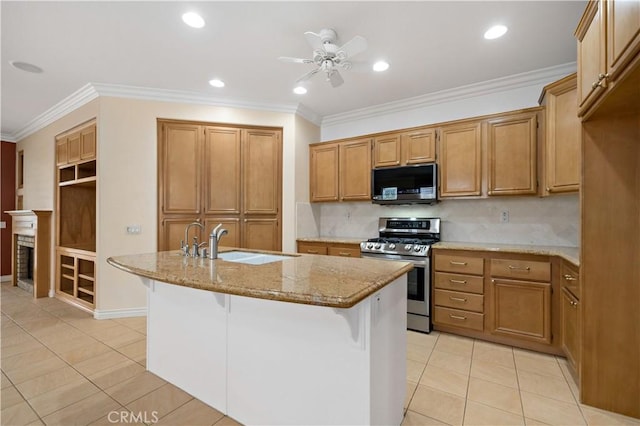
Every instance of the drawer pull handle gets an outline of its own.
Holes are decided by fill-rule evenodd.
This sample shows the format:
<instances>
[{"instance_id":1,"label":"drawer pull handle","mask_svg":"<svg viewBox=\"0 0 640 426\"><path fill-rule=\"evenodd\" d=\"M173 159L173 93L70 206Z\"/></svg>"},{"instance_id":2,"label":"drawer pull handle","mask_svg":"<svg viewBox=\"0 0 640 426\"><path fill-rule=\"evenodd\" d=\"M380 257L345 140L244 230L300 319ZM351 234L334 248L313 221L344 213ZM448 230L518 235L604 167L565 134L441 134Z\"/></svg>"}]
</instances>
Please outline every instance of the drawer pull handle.
<instances>
[{"instance_id":1,"label":"drawer pull handle","mask_svg":"<svg viewBox=\"0 0 640 426\"><path fill-rule=\"evenodd\" d=\"M307 253L312 254L317 254L320 253L316 250L307 250Z\"/></svg>"},{"instance_id":2,"label":"drawer pull handle","mask_svg":"<svg viewBox=\"0 0 640 426\"><path fill-rule=\"evenodd\" d=\"M466 298L462 298L450 296L449 295L449 299L453 301L457 301L465 303L467 302L467 300Z\"/></svg>"},{"instance_id":3,"label":"drawer pull handle","mask_svg":"<svg viewBox=\"0 0 640 426\"><path fill-rule=\"evenodd\" d=\"M451 283L465 285L467 284L467 282L466 280L462 280L451 279L449 280Z\"/></svg>"},{"instance_id":4,"label":"drawer pull handle","mask_svg":"<svg viewBox=\"0 0 640 426\"><path fill-rule=\"evenodd\" d=\"M511 270L515 270L528 271L526 272L530 271L530 267L521 267L509 265L508 268Z\"/></svg>"},{"instance_id":5,"label":"drawer pull handle","mask_svg":"<svg viewBox=\"0 0 640 426\"><path fill-rule=\"evenodd\" d=\"M577 278L574 277L568 274L565 274L564 277L565 280L568 281L577 281Z\"/></svg>"},{"instance_id":6,"label":"drawer pull handle","mask_svg":"<svg viewBox=\"0 0 640 426\"><path fill-rule=\"evenodd\" d=\"M453 319L461 320L465 320L467 319L466 317L450 314L449 313L449 317Z\"/></svg>"},{"instance_id":7,"label":"drawer pull handle","mask_svg":"<svg viewBox=\"0 0 640 426\"><path fill-rule=\"evenodd\" d=\"M450 261L451 266L452 265L465 266L467 265L467 262Z\"/></svg>"},{"instance_id":8,"label":"drawer pull handle","mask_svg":"<svg viewBox=\"0 0 640 426\"><path fill-rule=\"evenodd\" d=\"M340 252L339 255L342 256L348 257L352 255L351 254L346 252Z\"/></svg>"}]
</instances>

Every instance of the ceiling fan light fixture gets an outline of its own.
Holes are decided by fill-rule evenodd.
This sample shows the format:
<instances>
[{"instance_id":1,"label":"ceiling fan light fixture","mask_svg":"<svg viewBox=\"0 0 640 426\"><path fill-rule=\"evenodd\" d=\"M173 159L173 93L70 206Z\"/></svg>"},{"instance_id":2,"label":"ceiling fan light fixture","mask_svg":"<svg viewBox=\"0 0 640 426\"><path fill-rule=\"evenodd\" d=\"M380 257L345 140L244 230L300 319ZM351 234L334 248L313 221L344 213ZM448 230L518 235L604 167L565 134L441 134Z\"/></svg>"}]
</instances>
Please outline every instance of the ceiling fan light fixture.
<instances>
[{"instance_id":1,"label":"ceiling fan light fixture","mask_svg":"<svg viewBox=\"0 0 640 426\"><path fill-rule=\"evenodd\" d=\"M307 93L307 89L305 87L301 86L298 86L294 88L293 91L295 94L302 95Z\"/></svg>"},{"instance_id":2,"label":"ceiling fan light fixture","mask_svg":"<svg viewBox=\"0 0 640 426\"><path fill-rule=\"evenodd\" d=\"M209 81L209 83L210 85L217 88L221 88L225 86L225 84L222 80L218 79L213 79Z\"/></svg>"},{"instance_id":3,"label":"ceiling fan light fixture","mask_svg":"<svg viewBox=\"0 0 640 426\"><path fill-rule=\"evenodd\" d=\"M377 72L381 72L386 71L389 67L389 63L388 63L385 61L377 61L377 62L373 64L373 70Z\"/></svg>"},{"instance_id":4,"label":"ceiling fan light fixture","mask_svg":"<svg viewBox=\"0 0 640 426\"><path fill-rule=\"evenodd\" d=\"M182 19L185 24L193 28L201 28L205 26L205 22L203 18L198 14L194 12L187 12L182 15Z\"/></svg>"},{"instance_id":5,"label":"ceiling fan light fixture","mask_svg":"<svg viewBox=\"0 0 640 426\"><path fill-rule=\"evenodd\" d=\"M507 26L501 25L495 25L490 28L484 33L484 38L489 40L496 39L503 36L508 30Z\"/></svg>"}]
</instances>

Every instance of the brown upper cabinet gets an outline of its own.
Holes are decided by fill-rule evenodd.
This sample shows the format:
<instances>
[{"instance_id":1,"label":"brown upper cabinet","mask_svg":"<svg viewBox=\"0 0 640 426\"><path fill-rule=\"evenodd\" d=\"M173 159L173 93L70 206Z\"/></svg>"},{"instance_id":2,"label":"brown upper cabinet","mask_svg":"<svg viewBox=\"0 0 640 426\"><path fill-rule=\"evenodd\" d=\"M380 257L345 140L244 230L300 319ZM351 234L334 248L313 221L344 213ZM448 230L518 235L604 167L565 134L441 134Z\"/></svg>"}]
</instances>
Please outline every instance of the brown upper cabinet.
<instances>
[{"instance_id":1,"label":"brown upper cabinet","mask_svg":"<svg viewBox=\"0 0 640 426\"><path fill-rule=\"evenodd\" d=\"M463 124L456 124L439 128L440 135L439 154L440 198L467 196L481 196L481 175L482 171L481 162L482 141L481 136L481 121L474 121Z\"/></svg>"},{"instance_id":2,"label":"brown upper cabinet","mask_svg":"<svg viewBox=\"0 0 640 426\"><path fill-rule=\"evenodd\" d=\"M577 83L575 73L548 85L543 89L540 100L540 104L546 107L545 124L545 137L543 157L544 172L543 177L545 181L543 186L545 195L549 193L574 192L579 190L580 182L580 169L581 123L577 115Z\"/></svg>"},{"instance_id":3,"label":"brown upper cabinet","mask_svg":"<svg viewBox=\"0 0 640 426\"><path fill-rule=\"evenodd\" d=\"M96 158L96 127L95 123L82 129L56 138L56 166L62 166L72 164L82 161L88 161Z\"/></svg>"},{"instance_id":4,"label":"brown upper cabinet","mask_svg":"<svg viewBox=\"0 0 640 426\"><path fill-rule=\"evenodd\" d=\"M198 123L158 120L159 167L158 208L158 251L177 249L184 238L185 227L192 222L201 223L205 229L193 226L188 237L198 236L200 242L205 242L213 227L220 223L229 231L220 241L221 245L256 249L281 250L281 215L282 147L281 130L269 128L241 128Z\"/></svg>"},{"instance_id":5,"label":"brown upper cabinet","mask_svg":"<svg viewBox=\"0 0 640 426\"><path fill-rule=\"evenodd\" d=\"M499 117L487 120L488 170L488 195L520 195L537 193L537 145L536 112Z\"/></svg>"},{"instance_id":6,"label":"brown upper cabinet","mask_svg":"<svg viewBox=\"0 0 640 426\"><path fill-rule=\"evenodd\" d=\"M374 152L373 159L375 168L382 167L399 166L434 162L436 158L435 128L423 128L405 132L400 132L383 135L376 137L373 142Z\"/></svg>"},{"instance_id":7,"label":"brown upper cabinet","mask_svg":"<svg viewBox=\"0 0 640 426\"><path fill-rule=\"evenodd\" d=\"M575 33L578 40L578 73L577 77L579 116L586 118L592 106L614 87L623 70L640 50L640 1L612 1L600 0L589 2Z\"/></svg>"},{"instance_id":8,"label":"brown upper cabinet","mask_svg":"<svg viewBox=\"0 0 640 426\"><path fill-rule=\"evenodd\" d=\"M310 190L312 202L333 201L371 201L371 159L372 143L370 138L310 145Z\"/></svg>"}]
</instances>

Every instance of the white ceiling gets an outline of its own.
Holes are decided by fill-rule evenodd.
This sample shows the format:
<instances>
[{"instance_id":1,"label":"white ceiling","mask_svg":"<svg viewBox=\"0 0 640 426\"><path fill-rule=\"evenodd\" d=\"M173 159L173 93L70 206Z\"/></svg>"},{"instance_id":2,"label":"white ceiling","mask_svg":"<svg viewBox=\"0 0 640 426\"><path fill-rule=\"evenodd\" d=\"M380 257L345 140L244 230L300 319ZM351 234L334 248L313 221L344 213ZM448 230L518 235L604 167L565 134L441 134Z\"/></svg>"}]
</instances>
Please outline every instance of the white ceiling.
<instances>
[{"instance_id":1,"label":"white ceiling","mask_svg":"<svg viewBox=\"0 0 640 426\"><path fill-rule=\"evenodd\" d=\"M485 1L271 2L61 2L1 1L1 124L3 138L15 135L59 102L89 83L113 84L190 92L216 100L294 106L299 104L323 117L452 88L576 61L576 43L573 34L585 6L585 1ZM295 80L314 66L277 61L278 56L312 57L303 34L307 30L317 32L322 28L335 28L341 45L357 34L367 38L369 49L353 59L370 63L385 58L392 66L384 73L343 71L344 85L334 89L319 75L309 82L307 95L292 94ZM185 11L197 11L205 18L206 26L200 30L187 27L180 19ZM508 25L509 31L503 38L491 41L482 39L483 32L496 22ZM40 74L25 73L8 65L13 60L35 64L45 71ZM216 89L207 84L212 77L226 81L226 88Z\"/></svg>"}]
</instances>

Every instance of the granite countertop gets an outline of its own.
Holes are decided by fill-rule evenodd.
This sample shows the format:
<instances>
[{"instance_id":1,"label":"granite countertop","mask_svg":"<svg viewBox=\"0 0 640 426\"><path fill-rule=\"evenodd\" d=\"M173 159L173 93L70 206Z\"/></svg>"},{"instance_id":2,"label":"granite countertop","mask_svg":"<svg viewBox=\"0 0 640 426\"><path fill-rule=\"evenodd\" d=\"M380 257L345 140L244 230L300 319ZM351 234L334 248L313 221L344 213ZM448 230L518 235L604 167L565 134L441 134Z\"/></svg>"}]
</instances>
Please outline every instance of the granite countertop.
<instances>
[{"instance_id":1,"label":"granite countertop","mask_svg":"<svg viewBox=\"0 0 640 426\"><path fill-rule=\"evenodd\" d=\"M304 242L309 242L330 243L351 244L355 244L359 245L362 241L367 241L368 238L355 238L333 237L301 237L296 239L297 241Z\"/></svg>"},{"instance_id":2,"label":"granite countertop","mask_svg":"<svg viewBox=\"0 0 640 426\"><path fill-rule=\"evenodd\" d=\"M259 265L245 264L218 259L214 260L181 256L179 251L151 253L111 257L106 262L122 270L142 277L187 287L229 294L288 302L340 308L350 308L413 268L408 262L302 254L283 254L291 257L283 260ZM276 253L242 249L244 251L272 254ZM229 248L221 248L221 252L233 250Z\"/></svg>"},{"instance_id":3,"label":"granite countertop","mask_svg":"<svg viewBox=\"0 0 640 426\"><path fill-rule=\"evenodd\" d=\"M486 243L450 242L443 242L441 241L431 246L435 249L473 250L482 251L490 251L510 253L531 254L553 256L558 256L579 267L579 247L525 245Z\"/></svg>"}]
</instances>

